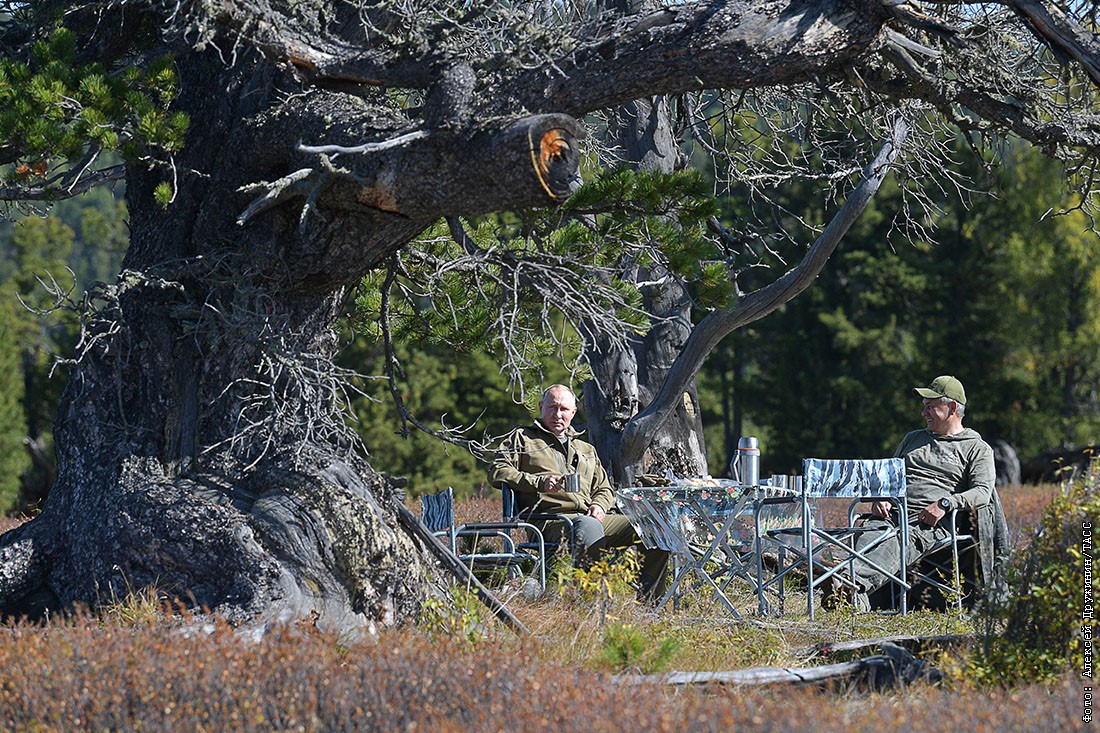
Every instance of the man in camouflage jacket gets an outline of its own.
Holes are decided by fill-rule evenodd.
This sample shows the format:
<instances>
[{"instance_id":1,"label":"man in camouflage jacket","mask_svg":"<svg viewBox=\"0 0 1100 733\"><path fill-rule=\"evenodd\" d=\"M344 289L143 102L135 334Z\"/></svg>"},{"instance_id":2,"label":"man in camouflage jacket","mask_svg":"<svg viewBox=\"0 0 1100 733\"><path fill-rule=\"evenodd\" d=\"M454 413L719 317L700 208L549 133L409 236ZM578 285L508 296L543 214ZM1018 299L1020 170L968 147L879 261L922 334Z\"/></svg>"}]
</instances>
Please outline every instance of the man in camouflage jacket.
<instances>
[{"instance_id":1,"label":"man in camouflage jacket","mask_svg":"<svg viewBox=\"0 0 1100 733\"><path fill-rule=\"evenodd\" d=\"M582 565L592 563L605 547L627 547L638 543L637 533L624 515L613 510L615 499L608 475L592 445L580 439L571 424L577 410L575 394L565 385L553 385L545 390L539 404L540 417L531 426L518 428L503 439L489 473L489 479L494 485L507 484L515 492L522 512L563 514L574 522L574 561ZM640 596L649 601L659 601L664 589L669 553L658 549L646 549L639 544L642 559ZM545 523L547 540L561 540L561 523Z\"/></svg>"}]
</instances>

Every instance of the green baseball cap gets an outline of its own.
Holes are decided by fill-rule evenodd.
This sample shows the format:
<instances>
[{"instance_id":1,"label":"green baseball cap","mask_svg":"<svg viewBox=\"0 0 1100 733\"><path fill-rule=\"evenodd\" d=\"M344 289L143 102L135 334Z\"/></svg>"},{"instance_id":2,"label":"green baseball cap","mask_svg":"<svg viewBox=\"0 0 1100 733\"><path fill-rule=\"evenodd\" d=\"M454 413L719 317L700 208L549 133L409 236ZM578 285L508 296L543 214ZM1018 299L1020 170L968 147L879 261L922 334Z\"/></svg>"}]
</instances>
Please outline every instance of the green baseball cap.
<instances>
[{"instance_id":1,"label":"green baseball cap","mask_svg":"<svg viewBox=\"0 0 1100 733\"><path fill-rule=\"evenodd\" d=\"M921 397L931 399L942 397L946 397L964 405L966 404L966 396L962 383L955 377L948 375L942 375L933 380L929 387L915 387L914 391Z\"/></svg>"}]
</instances>

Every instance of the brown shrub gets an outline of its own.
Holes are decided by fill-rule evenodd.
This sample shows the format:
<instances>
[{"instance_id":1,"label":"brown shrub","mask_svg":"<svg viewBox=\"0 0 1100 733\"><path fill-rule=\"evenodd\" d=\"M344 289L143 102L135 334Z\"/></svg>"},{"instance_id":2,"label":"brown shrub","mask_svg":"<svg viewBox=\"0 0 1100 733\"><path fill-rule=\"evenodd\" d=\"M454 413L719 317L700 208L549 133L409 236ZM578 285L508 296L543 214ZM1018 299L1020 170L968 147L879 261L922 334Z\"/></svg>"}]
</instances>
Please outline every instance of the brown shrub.
<instances>
[{"instance_id":1,"label":"brown shrub","mask_svg":"<svg viewBox=\"0 0 1100 733\"><path fill-rule=\"evenodd\" d=\"M385 633L380 639L348 646L333 637L303 627L272 631L259 642L250 642L224 626L185 635L177 624L135 627L105 626L86 619L42 627L14 626L3 630L0 659L5 678L0 688L0 727L6 730L144 730L150 731L391 730L484 731L507 730L804 731L809 720L816 731L1069 730L1079 721L1080 688L1070 679L1055 687L961 694L926 688L897 695L846 696L805 689L754 691L730 689L672 691L655 683L636 686L618 684L608 675L557 665L510 637L472 646L406 632Z\"/></svg>"},{"instance_id":2,"label":"brown shrub","mask_svg":"<svg viewBox=\"0 0 1100 733\"><path fill-rule=\"evenodd\" d=\"M1061 484L1047 484L1027 484L1016 486L999 487L998 491L1004 509L1009 530L1009 537L1013 548L1016 552L1021 549L1041 523L1044 512L1052 500L1062 493Z\"/></svg>"}]
</instances>

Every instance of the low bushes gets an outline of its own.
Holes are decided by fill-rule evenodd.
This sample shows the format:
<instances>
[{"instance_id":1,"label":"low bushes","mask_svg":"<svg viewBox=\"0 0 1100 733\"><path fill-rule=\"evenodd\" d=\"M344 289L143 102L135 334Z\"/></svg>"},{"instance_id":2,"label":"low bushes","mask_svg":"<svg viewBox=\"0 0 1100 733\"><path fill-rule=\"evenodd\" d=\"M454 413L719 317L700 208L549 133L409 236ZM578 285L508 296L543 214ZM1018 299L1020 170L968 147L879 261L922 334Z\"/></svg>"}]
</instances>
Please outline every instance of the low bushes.
<instances>
[{"instance_id":1,"label":"low bushes","mask_svg":"<svg viewBox=\"0 0 1100 733\"><path fill-rule=\"evenodd\" d=\"M1086 650L1083 637L1083 523L1100 520L1097 471L1057 491L1014 579L1017 594L1005 614L992 618L990 642L959 671L977 684L937 687L921 685L887 694L845 694L844 690L722 688L675 690L653 683L637 687L617 682L614 673L801 665L792 651L820 640L909 633L953 633L961 622L951 614L915 613L904 619L876 614L823 614L816 624L790 617L739 623L706 607L706 595L687 597L681 611L655 615L633 601L630 561L583 572L557 568L557 591L534 601L515 588L509 601L535 634L521 639L502 627L467 592L457 591L453 603L428 605L421 625L353 643L304 625L273 630L257 641L230 628L151 609L156 595L138 595L132 604L95 618L84 616L38 625L0 626L0 730L282 731L397 730L479 731L504 730L803 731L810 720L817 731L1066 730L1081 726L1082 687L1079 674ZM1004 496L1011 517L1013 500Z\"/></svg>"},{"instance_id":2,"label":"low bushes","mask_svg":"<svg viewBox=\"0 0 1100 733\"><path fill-rule=\"evenodd\" d=\"M986 644L974 658L969 674L979 681L1011 685L1056 680L1068 673L1081 672L1091 667L1093 619L1091 585L1093 555L1093 533L1100 530L1100 462L1094 462L1084 475L1066 483L1061 494L1050 501L1043 513L1041 522L1009 580L1012 594L1006 606L994 610Z\"/></svg>"},{"instance_id":3,"label":"low bushes","mask_svg":"<svg viewBox=\"0 0 1100 733\"><path fill-rule=\"evenodd\" d=\"M351 645L303 626L271 632L260 641L248 641L224 626L186 634L173 625L109 626L85 619L39 628L17 626L0 631L0 729L25 731L128 730L160 731L387 730L482 731L511 730L804 731L809 720L817 731L1068 730L1079 720L1078 689L1068 680L1048 688L1028 687L1009 694L990 689L966 694L927 688L895 696L849 697L822 694L809 689L673 691L654 685L617 685L609 675L554 663L538 655L535 643L525 644L509 635L494 636L477 645L414 632L390 632L375 640Z\"/></svg>"}]
</instances>

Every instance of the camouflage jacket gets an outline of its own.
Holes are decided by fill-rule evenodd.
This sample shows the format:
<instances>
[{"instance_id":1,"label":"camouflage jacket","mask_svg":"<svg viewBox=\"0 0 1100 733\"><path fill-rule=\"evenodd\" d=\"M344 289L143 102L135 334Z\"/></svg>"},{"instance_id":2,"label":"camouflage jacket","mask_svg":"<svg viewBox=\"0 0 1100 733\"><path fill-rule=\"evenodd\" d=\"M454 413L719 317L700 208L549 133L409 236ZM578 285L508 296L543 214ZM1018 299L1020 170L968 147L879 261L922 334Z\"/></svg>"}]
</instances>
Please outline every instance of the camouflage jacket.
<instances>
[{"instance_id":1,"label":"camouflage jacket","mask_svg":"<svg viewBox=\"0 0 1100 733\"><path fill-rule=\"evenodd\" d=\"M569 433L560 439L548 431L538 420L530 426L518 428L505 437L500 446L488 475L491 483L496 486L506 482L516 493L520 507L541 512L585 514L591 505L599 505L606 513L615 503L614 493L607 474L593 446L577 437L578 433L570 429ZM539 491L539 482L546 475L564 475L570 473L579 473L579 491L574 493L558 492L543 493Z\"/></svg>"}]
</instances>

